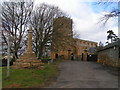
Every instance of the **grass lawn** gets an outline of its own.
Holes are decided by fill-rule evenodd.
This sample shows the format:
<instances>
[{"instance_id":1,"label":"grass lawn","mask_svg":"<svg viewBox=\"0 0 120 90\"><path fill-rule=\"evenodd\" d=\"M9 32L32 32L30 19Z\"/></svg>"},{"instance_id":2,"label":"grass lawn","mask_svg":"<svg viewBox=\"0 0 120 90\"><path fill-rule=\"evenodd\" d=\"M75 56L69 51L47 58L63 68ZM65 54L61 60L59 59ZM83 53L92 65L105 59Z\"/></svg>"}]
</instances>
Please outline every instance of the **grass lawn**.
<instances>
[{"instance_id":1,"label":"grass lawn","mask_svg":"<svg viewBox=\"0 0 120 90\"><path fill-rule=\"evenodd\" d=\"M56 77L58 73L57 68L56 62L51 63L53 64L45 64L45 68L44 70L34 69L20 69L22 70L18 69L10 69L10 78L8 81L6 78L6 67L3 67L2 70L2 84L3 88L38 88L43 87L49 84L54 80L55 80Z\"/></svg>"}]
</instances>

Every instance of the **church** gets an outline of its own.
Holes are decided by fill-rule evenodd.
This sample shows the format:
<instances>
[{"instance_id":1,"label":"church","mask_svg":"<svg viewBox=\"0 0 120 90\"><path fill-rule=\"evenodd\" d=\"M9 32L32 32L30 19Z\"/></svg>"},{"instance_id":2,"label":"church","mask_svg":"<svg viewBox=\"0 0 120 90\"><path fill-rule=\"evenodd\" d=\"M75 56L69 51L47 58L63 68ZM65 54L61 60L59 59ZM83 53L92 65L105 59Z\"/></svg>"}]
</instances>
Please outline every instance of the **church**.
<instances>
[{"instance_id":1,"label":"church","mask_svg":"<svg viewBox=\"0 0 120 90\"><path fill-rule=\"evenodd\" d=\"M52 49L50 53L50 57L51 59L55 59L60 58L68 60L73 60L77 59L80 60L87 61L87 56L91 54L94 54L95 52L95 51L90 53L89 50L92 48L96 48L97 46L97 42L90 41L86 40L79 39L77 38L73 38L74 35L73 34L72 26L73 22L72 19L65 17L58 17L58 18L54 20L53 28L55 32L53 32L53 38Z\"/></svg>"}]
</instances>

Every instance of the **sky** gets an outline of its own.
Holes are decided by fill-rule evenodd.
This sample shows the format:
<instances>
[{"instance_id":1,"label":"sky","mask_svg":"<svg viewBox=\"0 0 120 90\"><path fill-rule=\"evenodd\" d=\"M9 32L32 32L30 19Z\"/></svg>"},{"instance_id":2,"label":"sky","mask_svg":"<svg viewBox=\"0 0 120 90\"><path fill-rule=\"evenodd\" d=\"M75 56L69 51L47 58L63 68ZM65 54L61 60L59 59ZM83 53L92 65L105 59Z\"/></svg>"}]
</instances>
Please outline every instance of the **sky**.
<instances>
[{"instance_id":1,"label":"sky","mask_svg":"<svg viewBox=\"0 0 120 90\"><path fill-rule=\"evenodd\" d=\"M57 6L63 11L68 14L73 21L73 30L74 32L79 34L79 37L78 38L86 40L98 42L98 44L101 40L105 45L105 43L107 40L107 31L109 30L113 30L116 35L118 35L118 29L117 20L114 18L110 19L106 25L104 27L102 23L97 23L99 22L101 17L103 17L104 14L107 13L112 9L115 9L112 7L118 5L117 4L117 2L113 2L115 3L111 5L111 7L107 8L103 8L103 5L101 5L95 4L97 0L33 0L35 1L35 5L39 5L41 3L51 4L52 5ZM116 1L118 0L114 0L112 1ZM7 0L5 1L10 1L8 0ZM11 0L13 1L15 0Z\"/></svg>"},{"instance_id":2,"label":"sky","mask_svg":"<svg viewBox=\"0 0 120 90\"><path fill-rule=\"evenodd\" d=\"M103 26L103 24L101 23L97 23L99 22L101 17L106 13L108 13L110 9L113 9L112 6L115 6L115 2L109 9L108 7L106 12L104 7L103 9L103 6L97 5L94 4L95 0L92 0L92 2L89 0L35 0L35 4L41 3L45 2L44 3L53 5L57 6L63 11L67 13L73 20L74 25L73 26L73 30L79 34L79 38L82 39L87 40L94 41L99 43L101 40L104 44L107 40L107 31L109 30L113 30L116 35L118 35L118 32L117 23L116 19L110 19L106 25L107 26ZM116 4L117 6L117 3Z\"/></svg>"}]
</instances>

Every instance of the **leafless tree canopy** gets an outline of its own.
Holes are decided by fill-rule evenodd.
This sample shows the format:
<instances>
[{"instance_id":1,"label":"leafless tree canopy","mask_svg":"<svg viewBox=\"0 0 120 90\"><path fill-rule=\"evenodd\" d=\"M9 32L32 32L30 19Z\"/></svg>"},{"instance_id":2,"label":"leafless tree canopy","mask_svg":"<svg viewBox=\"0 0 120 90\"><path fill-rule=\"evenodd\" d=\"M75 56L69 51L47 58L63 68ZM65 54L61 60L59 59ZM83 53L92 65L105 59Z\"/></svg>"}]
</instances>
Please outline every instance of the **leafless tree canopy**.
<instances>
[{"instance_id":1,"label":"leafless tree canopy","mask_svg":"<svg viewBox=\"0 0 120 90\"><path fill-rule=\"evenodd\" d=\"M24 53L19 51L21 50L25 50L27 37L26 38L27 32L26 32L30 26L32 26L33 34L33 49L38 57L38 58L42 58L41 57L46 50L50 50L51 48L51 44L53 40L52 35L53 37L53 32L57 29L53 29L53 23L56 18L66 16L64 17L68 17L68 15L62 11L57 7L52 5L48 5L44 3L43 3L38 6L34 8L34 4L31 0L30 2L4 2L2 5L2 20L3 34L3 38L6 44L7 44L7 39L8 39L7 35L10 34L12 40L11 41L11 52L12 52L15 59L18 58L18 54L22 53ZM62 37L66 37L67 39L63 38L66 40L70 40L62 33L58 33L56 38L53 38L57 40L58 40L58 36ZM64 41L63 39L62 41Z\"/></svg>"},{"instance_id":2,"label":"leafless tree canopy","mask_svg":"<svg viewBox=\"0 0 120 90\"><path fill-rule=\"evenodd\" d=\"M55 18L59 17L66 16L66 14L62 12L59 8L51 5L48 5L44 3L43 3L38 6L40 7L36 7L32 15L31 24L33 28L34 36L34 47L35 51L39 58L42 56L44 50L45 53L45 49L50 49L51 44L52 40L51 39L53 31L53 23Z\"/></svg>"},{"instance_id":3,"label":"leafless tree canopy","mask_svg":"<svg viewBox=\"0 0 120 90\"><path fill-rule=\"evenodd\" d=\"M25 33L29 24L28 25L30 18L33 7L33 2L3 2L2 7L2 19L3 35L2 33L3 37L3 38L6 44L7 44L7 36L4 34L10 34L11 38L11 52L12 52L14 57L17 58L18 58L18 50L24 46L24 39L23 39L25 35Z\"/></svg>"},{"instance_id":4,"label":"leafless tree canopy","mask_svg":"<svg viewBox=\"0 0 120 90\"><path fill-rule=\"evenodd\" d=\"M103 1L105 0L98 0L97 5L102 5L105 11L106 10L109 8L110 9L111 7L111 10L108 11L110 12L106 14L101 18L100 22L103 22L104 26L108 21L109 19L118 17L120 14L120 4L119 0L114 0L116 1L112 0L114 1L108 0ZM115 4L117 5L114 5Z\"/></svg>"}]
</instances>

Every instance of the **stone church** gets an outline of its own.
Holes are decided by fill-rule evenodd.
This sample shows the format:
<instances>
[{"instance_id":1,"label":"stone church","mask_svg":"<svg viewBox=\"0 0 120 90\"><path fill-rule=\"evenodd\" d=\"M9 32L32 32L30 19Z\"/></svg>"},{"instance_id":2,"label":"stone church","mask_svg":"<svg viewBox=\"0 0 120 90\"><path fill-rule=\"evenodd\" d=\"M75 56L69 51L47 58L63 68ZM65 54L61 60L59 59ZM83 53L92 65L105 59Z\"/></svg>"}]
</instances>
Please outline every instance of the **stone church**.
<instances>
[{"instance_id":1,"label":"stone church","mask_svg":"<svg viewBox=\"0 0 120 90\"><path fill-rule=\"evenodd\" d=\"M87 55L91 54L89 52L90 47L91 48L93 48L97 47L97 42L96 42L85 40L74 38L73 39L73 35L74 37L72 27L73 24L72 19L65 17L60 17L54 20L53 28L54 30L53 34L52 49L50 53L50 55L51 59L62 58L62 59L71 60L77 59L81 60L85 60L83 61L87 60Z\"/></svg>"}]
</instances>

